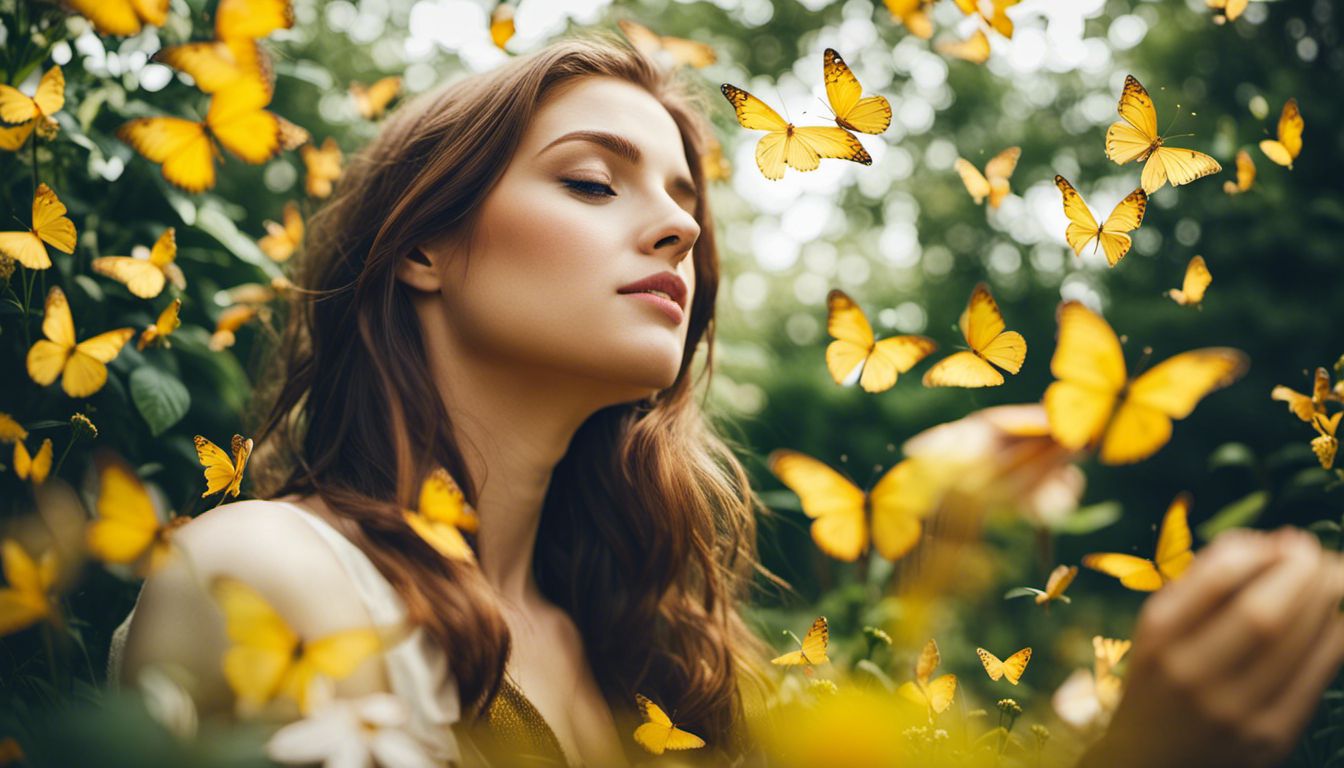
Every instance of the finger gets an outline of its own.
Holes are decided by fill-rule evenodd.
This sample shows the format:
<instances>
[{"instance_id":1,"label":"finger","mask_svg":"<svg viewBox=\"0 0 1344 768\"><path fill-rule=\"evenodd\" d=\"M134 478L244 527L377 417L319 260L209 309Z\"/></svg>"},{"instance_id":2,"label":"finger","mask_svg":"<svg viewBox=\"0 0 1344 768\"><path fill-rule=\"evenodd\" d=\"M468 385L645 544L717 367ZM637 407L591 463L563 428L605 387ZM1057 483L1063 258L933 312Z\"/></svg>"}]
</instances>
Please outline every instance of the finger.
<instances>
[{"instance_id":1,"label":"finger","mask_svg":"<svg viewBox=\"0 0 1344 768\"><path fill-rule=\"evenodd\" d=\"M1304 656L1297 672L1277 697L1266 701L1267 706L1266 715L1270 720L1268 727L1272 732L1284 733L1291 739L1295 739L1311 716L1317 709L1324 691L1334 678L1344 659L1344 617L1335 616L1320 641L1310 653Z\"/></svg>"},{"instance_id":2,"label":"finger","mask_svg":"<svg viewBox=\"0 0 1344 768\"><path fill-rule=\"evenodd\" d=\"M1231 531L1221 535L1198 555L1184 576L1163 588L1149 599L1143 610L1143 626L1154 630L1163 637L1179 637L1192 627L1196 627L1248 582L1255 578L1280 558L1276 535L1247 531Z\"/></svg>"},{"instance_id":3,"label":"finger","mask_svg":"<svg viewBox=\"0 0 1344 768\"><path fill-rule=\"evenodd\" d=\"M1340 598L1344 595L1344 567L1333 557L1323 559L1307 587L1309 595L1300 610L1289 618L1288 630L1276 636L1274 642L1249 663L1236 693L1247 701L1262 702L1274 697L1291 681L1305 658L1320 644L1339 615Z\"/></svg>"},{"instance_id":4,"label":"finger","mask_svg":"<svg viewBox=\"0 0 1344 768\"><path fill-rule=\"evenodd\" d=\"M1321 562L1320 548L1294 538L1283 557L1276 559L1272 566L1247 584L1220 609L1216 611L1183 642L1171 652L1178 667L1204 670L1204 674L1220 680L1227 674L1239 674L1260 647L1277 643L1294 618L1311 603L1313 582Z\"/></svg>"}]
</instances>

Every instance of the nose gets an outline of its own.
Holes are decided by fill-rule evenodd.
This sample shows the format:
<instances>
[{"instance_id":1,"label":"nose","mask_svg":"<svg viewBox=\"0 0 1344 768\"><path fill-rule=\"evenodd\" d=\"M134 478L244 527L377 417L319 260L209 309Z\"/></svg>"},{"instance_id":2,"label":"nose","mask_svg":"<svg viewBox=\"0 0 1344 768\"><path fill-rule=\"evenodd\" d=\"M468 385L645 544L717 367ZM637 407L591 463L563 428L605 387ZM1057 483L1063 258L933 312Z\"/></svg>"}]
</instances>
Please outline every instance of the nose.
<instances>
[{"instance_id":1,"label":"nose","mask_svg":"<svg viewBox=\"0 0 1344 768\"><path fill-rule=\"evenodd\" d=\"M641 251L648 255L663 255L674 258L673 266L690 253L700 233L700 227L694 216L684 208L669 198L665 198L653 222L642 239Z\"/></svg>"}]
</instances>

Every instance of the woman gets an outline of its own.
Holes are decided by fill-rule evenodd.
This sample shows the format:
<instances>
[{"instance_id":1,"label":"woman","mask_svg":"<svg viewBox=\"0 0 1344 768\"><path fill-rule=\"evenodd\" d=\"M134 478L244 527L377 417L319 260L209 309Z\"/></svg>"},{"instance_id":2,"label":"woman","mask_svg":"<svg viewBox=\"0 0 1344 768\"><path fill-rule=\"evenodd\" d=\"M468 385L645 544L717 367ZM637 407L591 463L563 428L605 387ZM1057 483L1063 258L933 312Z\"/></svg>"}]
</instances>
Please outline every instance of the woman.
<instances>
[{"instance_id":1,"label":"woman","mask_svg":"<svg viewBox=\"0 0 1344 768\"><path fill-rule=\"evenodd\" d=\"M173 662L191 671L200 707L220 711L233 703L218 662L228 643L220 616L200 586L219 574L245 579L305 638L405 618L418 629L379 664L366 664L338 685L342 696L389 689L412 704L416 728L441 759L520 751L541 762L615 765L633 758L634 695L647 694L708 743L707 757L730 759L742 750L743 681L760 651L736 612L754 562L754 497L739 463L696 405L694 357L703 343L708 373L718 266L700 159L706 129L690 101L664 73L622 45L600 41L565 41L493 71L445 87L399 110L348 170L332 203L314 218L284 343L275 358L273 404L260 432L254 475L260 500L223 505L178 531L185 557L147 580L128 634L124 679L150 663ZM1278 691L1274 669L1256 667L1258 690L1312 702L1339 663L1339 621L1321 606L1338 599L1340 565L1310 542L1250 534L1210 548L1183 580L1151 601L1135 643L1129 694L1116 715L1116 728L1086 765L1133 753L1146 765L1176 765L1223 745L1260 744L1217 764L1268 765L1300 731L1310 707L1281 711L1270 727L1251 706L1218 709L1219 698L1186 695L1182 729L1159 741L1145 735L1174 714L1155 706L1176 691L1213 691L1238 659L1201 657L1189 668L1172 661L1173 649L1189 654L1190 621L1213 622L1224 641L1247 630L1278 664L1307 645L1282 629L1290 616L1310 616L1308 664ZM402 519L425 477L440 466L451 472L480 516L473 563L444 559ZM1322 583L1318 599L1286 602L1296 613L1265 610L1267 595ZM1239 562L1235 580L1221 564Z\"/></svg>"},{"instance_id":2,"label":"woman","mask_svg":"<svg viewBox=\"0 0 1344 768\"><path fill-rule=\"evenodd\" d=\"M681 86L646 59L614 43L569 41L434 92L399 110L346 172L333 201L313 219L285 341L275 357L273 406L259 434L253 474L259 500L224 505L195 519L177 538L195 572L180 564L147 580L127 640L125 678L147 662L173 660L193 671L203 707L227 707L231 697L217 669L226 641L221 621L198 586L221 574L246 579L305 639L379 622L379 576L423 632L405 642L420 649L398 669L365 665L337 689L347 696L388 687L416 702L422 734L440 734L439 756L453 756L445 726L485 713L480 744L502 733L549 761L606 765L627 762L636 692L649 697L724 755L739 750L739 675L758 649L736 610L754 561L754 500L742 467L696 405L695 385L707 377L718 266L700 158L707 128ZM426 475L446 467L480 517L475 564L444 559L403 522Z\"/></svg>"}]
</instances>

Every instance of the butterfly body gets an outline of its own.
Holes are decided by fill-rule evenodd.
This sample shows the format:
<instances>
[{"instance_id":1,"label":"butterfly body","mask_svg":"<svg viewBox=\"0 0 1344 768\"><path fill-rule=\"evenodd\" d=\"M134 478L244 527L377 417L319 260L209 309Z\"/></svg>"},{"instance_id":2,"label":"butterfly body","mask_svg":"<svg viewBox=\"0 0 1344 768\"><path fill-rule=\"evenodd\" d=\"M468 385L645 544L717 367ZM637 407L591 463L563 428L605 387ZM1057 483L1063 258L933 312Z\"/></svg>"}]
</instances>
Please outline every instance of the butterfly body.
<instances>
[{"instance_id":1,"label":"butterfly body","mask_svg":"<svg viewBox=\"0 0 1344 768\"><path fill-rule=\"evenodd\" d=\"M1110 266L1115 266L1129 251L1133 241L1128 233L1141 226L1147 205L1147 195L1142 188L1136 189L1122 200L1105 220L1099 223L1072 184L1061 176L1055 175L1055 184L1061 191L1065 215L1070 221L1065 234L1066 240L1077 256L1081 256L1084 249L1095 240L1094 251L1098 248L1102 249Z\"/></svg>"}]
</instances>

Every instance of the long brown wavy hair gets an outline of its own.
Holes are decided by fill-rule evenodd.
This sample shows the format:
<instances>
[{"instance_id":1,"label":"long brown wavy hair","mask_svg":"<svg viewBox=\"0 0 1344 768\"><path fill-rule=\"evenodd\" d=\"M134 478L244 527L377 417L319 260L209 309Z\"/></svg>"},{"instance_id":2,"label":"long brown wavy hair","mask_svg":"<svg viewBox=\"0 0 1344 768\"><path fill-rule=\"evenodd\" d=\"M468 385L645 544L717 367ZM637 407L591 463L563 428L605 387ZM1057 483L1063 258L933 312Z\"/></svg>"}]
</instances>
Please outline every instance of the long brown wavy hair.
<instances>
[{"instance_id":1,"label":"long brown wavy hair","mask_svg":"<svg viewBox=\"0 0 1344 768\"><path fill-rule=\"evenodd\" d=\"M473 504L478 495L455 434L455 415L447 410L432 378L410 297L394 273L397 262L421 244L450 233L469 232L479 206L506 169L534 115L555 87L574 78L608 75L638 85L657 98L677 123L698 195L694 214L702 230L692 252L696 281L684 356L675 383L648 400L606 407L583 422L554 472L543 507L533 566L544 594L568 612L582 633L588 659L607 700L625 710L637 691L676 709L678 721L724 750L740 746L742 673L755 669L761 646L737 613L755 566L755 515L761 508L739 459L696 400L697 387L709 384L719 266L701 159L709 128L687 84L615 38L567 39L489 72L446 85L401 107L350 164L329 203L311 219L289 302L287 325L262 380L276 383L260 400L254 489L259 497L317 494L349 524L350 536L401 594L411 619L443 644L465 708L479 716L499 689L510 648L509 631L477 566L443 559L406 525L399 510L410 507L424 477L438 465L449 470ZM703 367L691 365L702 343L706 350Z\"/></svg>"}]
</instances>

